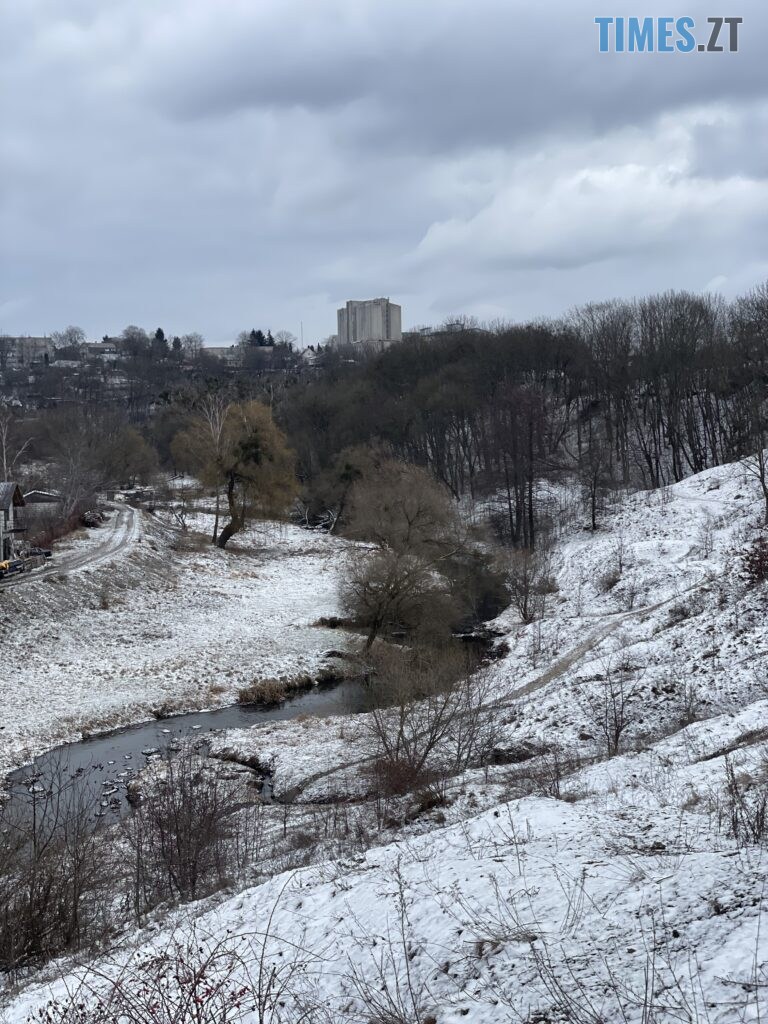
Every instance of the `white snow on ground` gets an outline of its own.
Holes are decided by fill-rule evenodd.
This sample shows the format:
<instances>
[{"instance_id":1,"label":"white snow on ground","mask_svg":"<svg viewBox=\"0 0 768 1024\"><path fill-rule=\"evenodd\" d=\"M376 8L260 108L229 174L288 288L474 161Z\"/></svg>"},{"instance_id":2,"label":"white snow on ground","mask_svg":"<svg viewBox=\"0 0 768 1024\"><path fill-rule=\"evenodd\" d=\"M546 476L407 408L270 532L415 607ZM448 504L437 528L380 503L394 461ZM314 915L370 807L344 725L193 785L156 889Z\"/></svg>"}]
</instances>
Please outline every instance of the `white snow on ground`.
<instances>
[{"instance_id":1,"label":"white snow on ground","mask_svg":"<svg viewBox=\"0 0 768 1024\"><path fill-rule=\"evenodd\" d=\"M373 752L370 730L365 729L367 716L349 716L309 717L283 722L274 722L255 729L226 730L214 735L211 740L211 750L217 756L243 760L269 771L273 777L273 793L281 799L290 794L304 801L317 801L367 792L367 781L359 777L358 763L368 764Z\"/></svg>"},{"instance_id":2,"label":"white snow on ground","mask_svg":"<svg viewBox=\"0 0 768 1024\"><path fill-rule=\"evenodd\" d=\"M520 694L508 737L537 735L545 740L590 746L586 736L595 736L595 701L600 701L607 682L620 683L631 698L631 722L626 735L638 742L689 717L702 717L722 711L738 711L751 701L768 694L768 641L764 593L743 585L741 553L759 535L763 510L754 481L737 465L710 470L665 491L634 495L614 511L598 534L583 531L554 550L550 570L557 584L542 622L521 626L511 608L498 620L509 636L512 649L494 668L501 694Z\"/></svg>"},{"instance_id":3,"label":"white snow on ground","mask_svg":"<svg viewBox=\"0 0 768 1024\"><path fill-rule=\"evenodd\" d=\"M547 595L544 619L525 626L512 606L495 621L511 650L489 669L501 707L498 746L514 749L530 741L553 746L579 757L594 755L599 738L596 721L608 676L629 695L629 723L624 739L634 745L681 725L684 719L738 711L768 693L768 632L764 594L743 586L739 553L758 533L763 514L756 486L739 465L709 470L665 491L633 494L607 516L596 534L579 529L552 550L548 572L556 581L555 593ZM348 767L358 760L365 772L372 750L364 715L350 723L327 718L314 732L305 723L277 722L225 733L216 743L273 770L276 794L306 788L299 798L314 800L364 791L369 781ZM619 547L623 567L618 582L605 593L601 578L616 573ZM702 550L704 526L708 535L707 551ZM768 725L762 709L756 719Z\"/></svg>"},{"instance_id":4,"label":"white snow on ground","mask_svg":"<svg viewBox=\"0 0 768 1024\"><path fill-rule=\"evenodd\" d=\"M516 1020L640 1020L648 983L655 1007L674 1011L652 1020L705 1020L720 1024L758 1020L766 960L764 906L765 850L735 848L706 815L694 809L626 805L607 810L602 799L586 798L575 805L545 797L508 801L460 823L378 849L347 862L305 869L229 898L196 918L197 935L223 936L266 931L271 910L270 935L294 946L292 956L311 964L307 973L332 1021L366 1020L365 999L380 998L382 988L404 1010L402 1021L436 1020L442 1024L505 1022ZM8 1020L22 1023L31 1008L63 990L61 982L28 989L13 1005ZM192 922L180 913L166 924L182 936ZM142 938L151 950L167 943L168 932ZM550 1007L572 1000L572 1013L558 1016ZM368 978L362 991L354 976Z\"/></svg>"},{"instance_id":5,"label":"white snow on ground","mask_svg":"<svg viewBox=\"0 0 768 1024\"><path fill-rule=\"evenodd\" d=\"M349 643L342 632L313 626L320 617L338 614L336 585L348 548L342 541L277 523L261 524L231 542L232 550L221 552L202 542L199 550L168 550L173 536L143 512L144 536L93 569L88 567L27 582L0 594L4 638L0 698L0 771L4 772L55 744L77 738L83 733L148 719L155 711L202 709L234 703L239 689L255 679L313 677L326 662L325 653ZM73 547L98 546L100 531L94 531Z\"/></svg>"},{"instance_id":6,"label":"white snow on ground","mask_svg":"<svg viewBox=\"0 0 768 1024\"><path fill-rule=\"evenodd\" d=\"M711 470L663 492L630 496L605 519L596 535L578 529L552 550L545 618L524 626L512 608L497 620L510 648L491 668L500 751L509 753L510 764L466 772L449 785L445 807L412 820L393 836L382 830L368 851L278 876L259 886L179 911L135 940L141 950L165 947L171 935L227 937L268 930L273 963L304 965L288 983L286 1021L298 990L311 988L331 1020L491 1024L576 1022L610 1024L678 1022L722 1024L768 1020L768 930L766 884L768 848L734 832L734 805L726 786L729 764L747 810L754 810L768 783L768 584L747 589L740 573L740 552L758 534L762 511L755 486L739 466ZM272 723L221 735L218 745L273 768L277 794L298 793L304 801L364 792L370 734L360 717ZM628 696L620 755L606 759L599 727L601 704L611 683ZM10 1002L8 1024L23 1024L32 1009L63 990L62 981L33 984ZM325 545L326 568L334 568L338 542L286 532L284 562L323 558L304 544ZM273 586L288 587L286 573L275 568Z\"/></svg>"}]
</instances>

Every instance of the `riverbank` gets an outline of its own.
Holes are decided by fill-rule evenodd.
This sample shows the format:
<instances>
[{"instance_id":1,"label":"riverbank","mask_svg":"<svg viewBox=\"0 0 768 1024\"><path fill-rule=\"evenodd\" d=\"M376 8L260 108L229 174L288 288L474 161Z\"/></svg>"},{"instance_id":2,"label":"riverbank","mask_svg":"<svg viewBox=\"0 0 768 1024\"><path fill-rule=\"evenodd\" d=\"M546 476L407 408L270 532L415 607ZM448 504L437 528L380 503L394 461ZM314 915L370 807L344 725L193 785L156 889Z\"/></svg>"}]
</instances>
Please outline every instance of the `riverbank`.
<instances>
[{"instance_id":1,"label":"riverbank","mask_svg":"<svg viewBox=\"0 0 768 1024\"><path fill-rule=\"evenodd\" d=\"M34 581L2 595L3 629L3 669L0 696L4 713L0 729L0 773L4 774L54 746L108 730L180 712L224 707L236 703L239 691L258 681L305 682L343 669L343 663L329 654L353 650L356 641L342 632L314 625L320 618L338 615L337 585L350 549L344 541L283 524L262 522L238 538L232 552L190 542L154 518L143 513L135 541L106 562Z\"/></svg>"},{"instance_id":2,"label":"riverbank","mask_svg":"<svg viewBox=\"0 0 768 1024\"><path fill-rule=\"evenodd\" d=\"M217 752L222 737L243 732L250 736L253 725L299 720L305 730L311 725L311 737L316 741L316 729L328 715L334 723L345 720L338 717L358 714L370 707L367 691L363 680L347 680L333 685L323 684L306 689L296 689L293 696L274 706L238 704L211 711L193 712L122 728L48 750L6 778L7 794L0 791L0 804L7 797L11 804L3 803L2 810L13 821L16 813L25 818L33 794L38 796L40 814L45 803L44 797L63 786L69 791L68 800L82 803L91 821L107 817L111 822L128 810L131 792L149 765L194 748L204 757L211 751L216 758L214 764L224 774L232 768L221 763L228 759ZM271 766L253 759L257 778L271 772Z\"/></svg>"}]
</instances>

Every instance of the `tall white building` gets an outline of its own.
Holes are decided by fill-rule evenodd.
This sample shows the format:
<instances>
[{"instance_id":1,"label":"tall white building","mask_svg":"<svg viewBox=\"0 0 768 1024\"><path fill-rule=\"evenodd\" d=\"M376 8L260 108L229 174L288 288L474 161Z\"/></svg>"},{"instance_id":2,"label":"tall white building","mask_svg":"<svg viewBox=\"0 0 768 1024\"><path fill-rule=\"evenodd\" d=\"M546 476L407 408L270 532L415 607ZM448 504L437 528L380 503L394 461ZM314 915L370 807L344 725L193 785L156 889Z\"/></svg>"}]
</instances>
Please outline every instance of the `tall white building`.
<instances>
[{"instance_id":1,"label":"tall white building","mask_svg":"<svg viewBox=\"0 0 768 1024\"><path fill-rule=\"evenodd\" d=\"M338 330L337 344L342 345L368 344L385 346L392 342L402 341L401 316L401 307L390 302L387 297L361 301L353 300L347 301L345 306L337 311Z\"/></svg>"},{"instance_id":2,"label":"tall white building","mask_svg":"<svg viewBox=\"0 0 768 1024\"><path fill-rule=\"evenodd\" d=\"M38 337L22 336L18 337L2 336L0 340L0 370L17 370L35 365L46 364L54 359L55 350L53 340L49 337Z\"/></svg>"}]
</instances>

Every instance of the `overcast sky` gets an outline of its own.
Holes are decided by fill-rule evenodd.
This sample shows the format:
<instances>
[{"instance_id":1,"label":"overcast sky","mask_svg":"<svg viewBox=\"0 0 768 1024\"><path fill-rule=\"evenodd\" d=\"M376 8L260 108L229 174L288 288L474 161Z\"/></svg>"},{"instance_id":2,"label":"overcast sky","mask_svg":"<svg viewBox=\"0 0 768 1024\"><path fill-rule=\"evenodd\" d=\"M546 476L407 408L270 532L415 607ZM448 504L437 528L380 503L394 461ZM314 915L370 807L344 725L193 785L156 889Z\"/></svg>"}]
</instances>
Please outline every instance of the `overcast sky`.
<instances>
[{"instance_id":1,"label":"overcast sky","mask_svg":"<svg viewBox=\"0 0 768 1024\"><path fill-rule=\"evenodd\" d=\"M402 304L404 327L437 322L459 313L516 320L562 312L575 303L673 288L739 293L768 277L768 10L764 0L698 0L676 7L650 0L633 3L574 0L184 0L0 0L0 332L40 334L75 323L97 338L131 323L176 334L199 330L211 345L231 341L242 328L287 329L311 342L335 331L335 308L347 299L387 295ZM595 15L743 15L739 54L599 54Z\"/></svg>"}]
</instances>

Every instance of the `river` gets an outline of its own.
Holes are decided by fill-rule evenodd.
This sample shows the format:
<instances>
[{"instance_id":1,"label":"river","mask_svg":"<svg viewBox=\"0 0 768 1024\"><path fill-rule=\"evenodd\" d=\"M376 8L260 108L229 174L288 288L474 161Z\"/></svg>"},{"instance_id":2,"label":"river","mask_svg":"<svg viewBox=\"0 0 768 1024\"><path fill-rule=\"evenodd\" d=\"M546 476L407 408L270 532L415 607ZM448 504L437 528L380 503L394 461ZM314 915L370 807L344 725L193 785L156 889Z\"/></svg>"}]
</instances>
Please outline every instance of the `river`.
<instances>
[{"instance_id":1,"label":"river","mask_svg":"<svg viewBox=\"0 0 768 1024\"><path fill-rule=\"evenodd\" d=\"M277 706L245 705L240 704L209 711L193 712L127 727L56 747L36 757L32 763L10 774L7 780L8 798L3 809L3 818L10 820L27 817L37 805L44 814L54 813L51 809L64 804L71 808L75 802L85 801L92 806L94 819L118 816L126 811L128 787L151 759L179 748L184 740L197 739L203 745L206 736L215 730L248 728L262 722L288 720L304 715L323 716L358 713L371 708L366 688L362 680L347 680L331 686L319 686L301 692Z\"/></svg>"}]
</instances>

